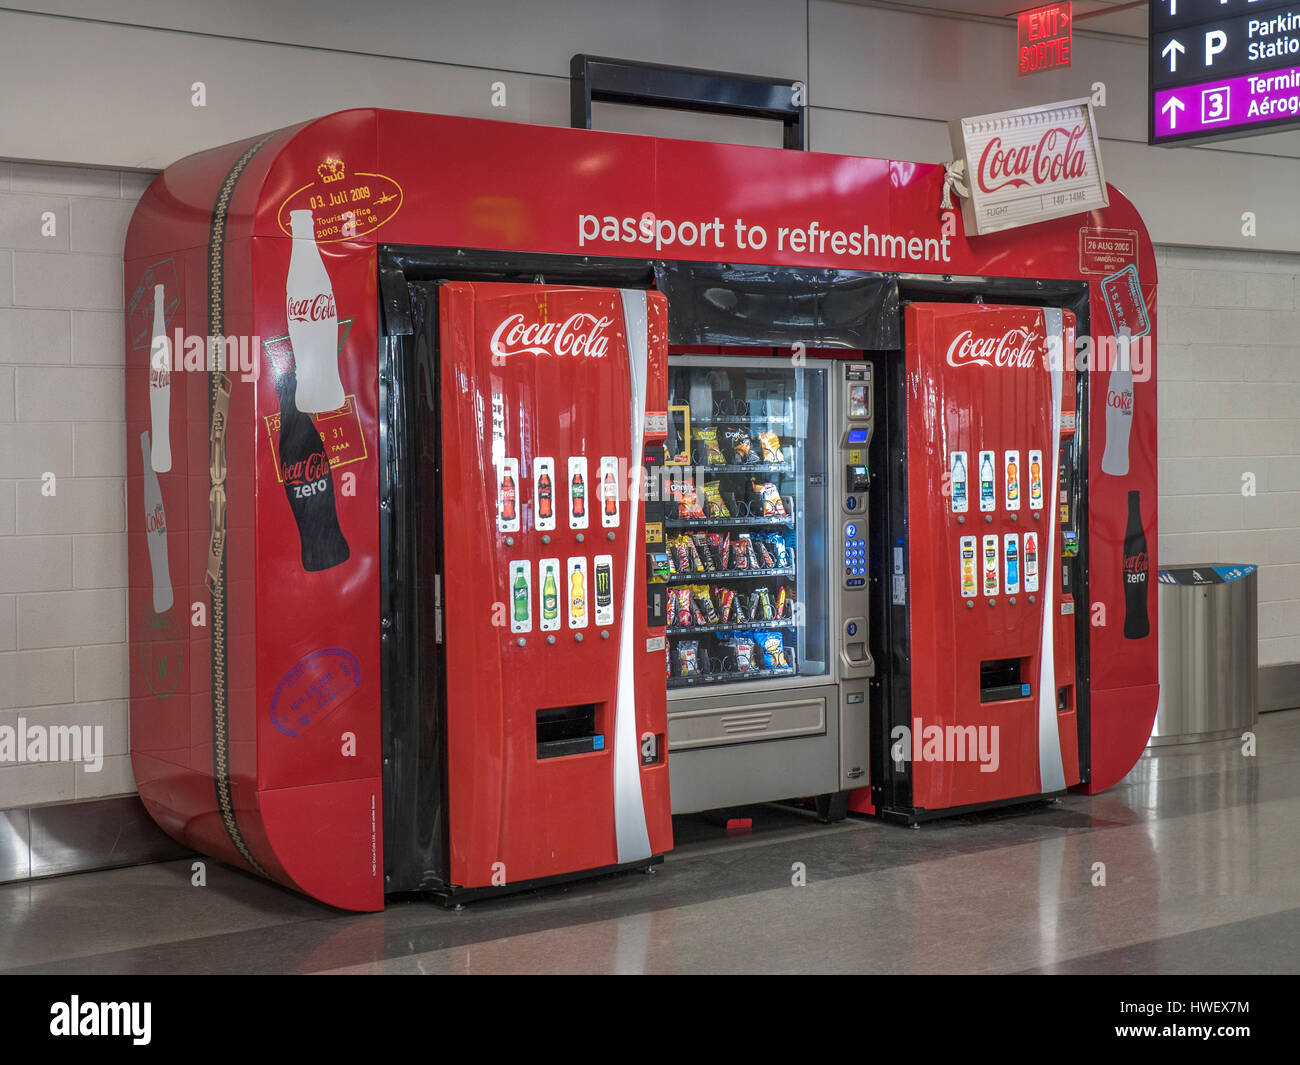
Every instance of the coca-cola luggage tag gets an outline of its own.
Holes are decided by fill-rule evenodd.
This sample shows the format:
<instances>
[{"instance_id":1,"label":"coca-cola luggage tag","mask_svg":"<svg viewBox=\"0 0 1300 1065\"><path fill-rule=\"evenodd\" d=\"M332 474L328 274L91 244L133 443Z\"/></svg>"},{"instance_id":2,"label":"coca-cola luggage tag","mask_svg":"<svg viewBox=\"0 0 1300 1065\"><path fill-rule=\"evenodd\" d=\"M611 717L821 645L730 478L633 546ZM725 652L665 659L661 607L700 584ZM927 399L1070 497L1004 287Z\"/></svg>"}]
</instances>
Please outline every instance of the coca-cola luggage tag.
<instances>
[{"instance_id":1,"label":"coca-cola luggage tag","mask_svg":"<svg viewBox=\"0 0 1300 1065\"><path fill-rule=\"evenodd\" d=\"M1140 286L1136 267L1130 264L1101 280L1103 299L1115 337L1127 334L1132 339L1147 335L1151 328Z\"/></svg>"},{"instance_id":2,"label":"coca-cola luggage tag","mask_svg":"<svg viewBox=\"0 0 1300 1065\"><path fill-rule=\"evenodd\" d=\"M227 500L224 484L227 472L225 440L232 383L225 374L218 376L216 397L214 402L210 435L210 540L205 581L210 592L215 595L224 557Z\"/></svg>"}]
</instances>

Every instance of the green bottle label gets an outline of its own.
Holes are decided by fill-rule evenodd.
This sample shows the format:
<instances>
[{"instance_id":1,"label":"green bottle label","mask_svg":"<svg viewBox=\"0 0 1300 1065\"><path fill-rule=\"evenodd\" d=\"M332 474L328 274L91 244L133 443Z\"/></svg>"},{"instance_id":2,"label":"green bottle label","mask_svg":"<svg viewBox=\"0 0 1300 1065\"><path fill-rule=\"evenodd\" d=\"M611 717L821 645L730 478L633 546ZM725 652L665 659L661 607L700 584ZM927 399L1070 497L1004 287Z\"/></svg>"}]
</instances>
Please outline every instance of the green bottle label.
<instances>
[{"instance_id":1,"label":"green bottle label","mask_svg":"<svg viewBox=\"0 0 1300 1065\"><path fill-rule=\"evenodd\" d=\"M518 574L513 587L514 617L515 622L526 622L529 617L529 588L522 569Z\"/></svg>"}]
</instances>

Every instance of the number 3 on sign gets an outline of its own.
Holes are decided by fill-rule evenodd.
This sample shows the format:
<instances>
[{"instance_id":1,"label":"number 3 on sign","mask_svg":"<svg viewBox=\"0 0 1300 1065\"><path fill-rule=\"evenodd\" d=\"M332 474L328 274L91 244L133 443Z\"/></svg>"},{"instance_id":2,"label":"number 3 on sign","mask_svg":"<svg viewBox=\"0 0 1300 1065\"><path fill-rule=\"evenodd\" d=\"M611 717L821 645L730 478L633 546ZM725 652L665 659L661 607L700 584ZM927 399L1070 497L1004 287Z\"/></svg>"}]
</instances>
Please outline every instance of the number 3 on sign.
<instances>
[{"instance_id":1,"label":"number 3 on sign","mask_svg":"<svg viewBox=\"0 0 1300 1065\"><path fill-rule=\"evenodd\" d=\"M1224 122L1229 120L1230 87L1226 85L1208 89L1202 91L1201 98L1202 123Z\"/></svg>"}]
</instances>

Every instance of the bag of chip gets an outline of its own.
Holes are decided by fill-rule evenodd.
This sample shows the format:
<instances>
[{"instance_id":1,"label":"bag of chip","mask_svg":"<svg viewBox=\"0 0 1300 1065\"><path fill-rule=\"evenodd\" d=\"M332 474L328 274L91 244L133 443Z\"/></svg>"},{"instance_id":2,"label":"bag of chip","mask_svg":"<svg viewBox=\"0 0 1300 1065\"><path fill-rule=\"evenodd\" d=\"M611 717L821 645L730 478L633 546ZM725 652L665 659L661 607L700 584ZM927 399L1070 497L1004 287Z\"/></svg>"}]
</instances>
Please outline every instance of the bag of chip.
<instances>
[{"instance_id":1,"label":"bag of chip","mask_svg":"<svg viewBox=\"0 0 1300 1065\"><path fill-rule=\"evenodd\" d=\"M711 481L704 484L704 506L708 517L723 518L732 516L721 494L719 481Z\"/></svg>"},{"instance_id":2,"label":"bag of chip","mask_svg":"<svg viewBox=\"0 0 1300 1065\"><path fill-rule=\"evenodd\" d=\"M678 676L683 677L697 676L699 672L698 641L692 640L688 641L680 641L675 645L678 659Z\"/></svg>"},{"instance_id":3,"label":"bag of chip","mask_svg":"<svg viewBox=\"0 0 1300 1065\"><path fill-rule=\"evenodd\" d=\"M782 634L778 632L757 632L756 636L761 653L764 668L785 668L790 664L785 651Z\"/></svg>"},{"instance_id":4,"label":"bag of chip","mask_svg":"<svg viewBox=\"0 0 1300 1065\"><path fill-rule=\"evenodd\" d=\"M702 449L705 457L704 462L708 465L726 465L726 460L719 445L717 428L712 426L707 428L697 428L692 430L692 436L697 446L697 450Z\"/></svg>"},{"instance_id":5,"label":"bag of chip","mask_svg":"<svg viewBox=\"0 0 1300 1065\"><path fill-rule=\"evenodd\" d=\"M760 433L759 438L762 451L762 460L766 463L784 463L783 453L779 436L771 431Z\"/></svg>"},{"instance_id":6,"label":"bag of chip","mask_svg":"<svg viewBox=\"0 0 1300 1065\"><path fill-rule=\"evenodd\" d=\"M679 510L679 517L685 518L705 516L702 504L698 497L698 493L694 485L686 480L672 482L669 489L673 499L677 501Z\"/></svg>"},{"instance_id":7,"label":"bag of chip","mask_svg":"<svg viewBox=\"0 0 1300 1065\"><path fill-rule=\"evenodd\" d=\"M723 641L721 645L725 652L731 655L735 662L735 668L737 672L747 672L756 669L754 654L754 643L748 635L736 632Z\"/></svg>"},{"instance_id":8,"label":"bag of chip","mask_svg":"<svg viewBox=\"0 0 1300 1065\"><path fill-rule=\"evenodd\" d=\"M748 433L742 428L727 429L724 435L726 443L732 454L732 461L736 464L744 464L756 461L753 443Z\"/></svg>"},{"instance_id":9,"label":"bag of chip","mask_svg":"<svg viewBox=\"0 0 1300 1065\"><path fill-rule=\"evenodd\" d=\"M779 491L773 482L752 482L752 488L755 495L759 496L762 501L763 512L764 516L784 516L786 512Z\"/></svg>"}]
</instances>

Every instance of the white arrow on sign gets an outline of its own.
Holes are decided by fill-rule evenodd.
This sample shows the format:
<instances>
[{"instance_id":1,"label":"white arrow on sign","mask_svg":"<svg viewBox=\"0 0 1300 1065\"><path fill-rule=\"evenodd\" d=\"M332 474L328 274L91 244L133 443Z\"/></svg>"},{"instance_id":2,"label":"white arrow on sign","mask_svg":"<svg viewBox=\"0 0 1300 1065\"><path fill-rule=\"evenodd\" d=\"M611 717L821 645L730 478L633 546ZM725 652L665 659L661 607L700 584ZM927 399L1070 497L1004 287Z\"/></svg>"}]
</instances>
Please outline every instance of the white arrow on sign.
<instances>
[{"instance_id":1,"label":"white arrow on sign","mask_svg":"<svg viewBox=\"0 0 1300 1065\"><path fill-rule=\"evenodd\" d=\"M1176 72L1177 54L1181 53L1185 53L1185 48L1175 39L1171 39L1160 55L1169 59L1170 69L1171 73Z\"/></svg>"},{"instance_id":2,"label":"white arrow on sign","mask_svg":"<svg viewBox=\"0 0 1300 1065\"><path fill-rule=\"evenodd\" d=\"M1169 118L1170 130L1176 129L1177 119L1177 113L1186 109L1185 105L1176 97L1171 97L1162 108L1162 113L1167 114Z\"/></svg>"}]
</instances>

